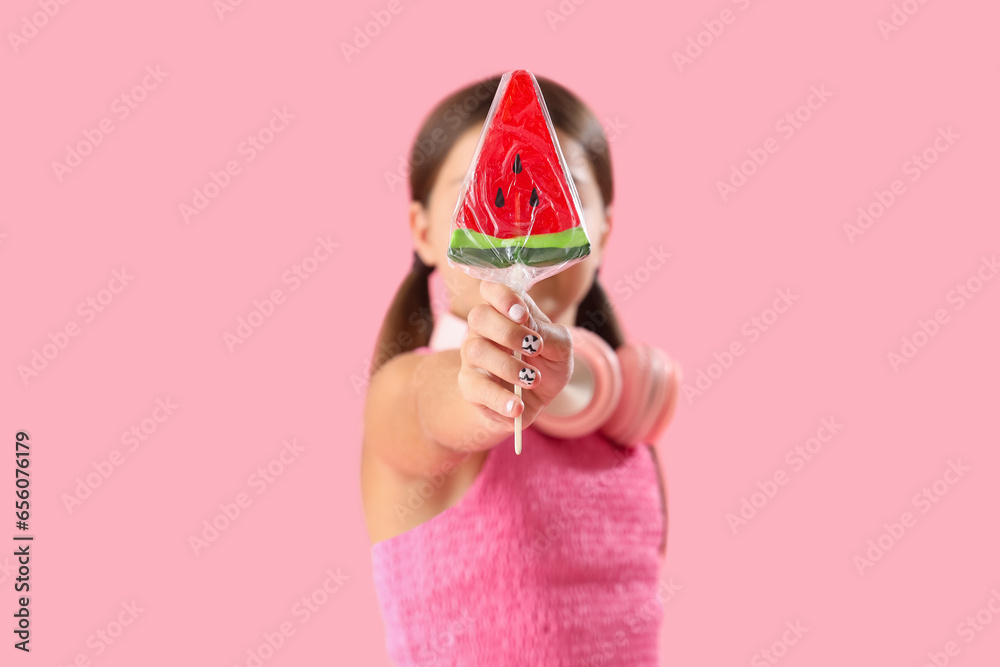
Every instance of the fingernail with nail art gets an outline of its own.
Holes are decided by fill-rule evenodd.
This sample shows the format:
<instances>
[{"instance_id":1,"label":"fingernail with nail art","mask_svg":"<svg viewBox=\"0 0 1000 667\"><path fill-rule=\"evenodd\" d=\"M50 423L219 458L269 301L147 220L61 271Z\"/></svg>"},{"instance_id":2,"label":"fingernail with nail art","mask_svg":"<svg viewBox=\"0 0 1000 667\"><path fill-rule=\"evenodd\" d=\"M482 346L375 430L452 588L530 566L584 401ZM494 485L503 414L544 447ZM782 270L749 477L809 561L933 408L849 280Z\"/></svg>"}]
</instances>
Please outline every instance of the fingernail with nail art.
<instances>
[{"instance_id":1,"label":"fingernail with nail art","mask_svg":"<svg viewBox=\"0 0 1000 667\"><path fill-rule=\"evenodd\" d=\"M540 338L532 334L524 336L522 343L522 351L523 351L529 354L535 354L538 352L540 345Z\"/></svg>"},{"instance_id":2,"label":"fingernail with nail art","mask_svg":"<svg viewBox=\"0 0 1000 667\"><path fill-rule=\"evenodd\" d=\"M520 370L519 377L520 381L526 385L532 385L536 378L536 371L532 369L528 368L523 368Z\"/></svg>"}]
</instances>

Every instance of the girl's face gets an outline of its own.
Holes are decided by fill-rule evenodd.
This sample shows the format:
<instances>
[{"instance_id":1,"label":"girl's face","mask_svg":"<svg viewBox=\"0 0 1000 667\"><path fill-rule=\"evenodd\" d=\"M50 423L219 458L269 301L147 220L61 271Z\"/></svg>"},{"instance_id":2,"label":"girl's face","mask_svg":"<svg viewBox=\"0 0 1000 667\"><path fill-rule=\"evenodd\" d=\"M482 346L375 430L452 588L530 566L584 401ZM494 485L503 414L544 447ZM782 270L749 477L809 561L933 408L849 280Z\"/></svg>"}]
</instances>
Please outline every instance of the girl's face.
<instances>
[{"instance_id":1,"label":"girl's face","mask_svg":"<svg viewBox=\"0 0 1000 667\"><path fill-rule=\"evenodd\" d=\"M444 283L453 313L464 318L472 307L482 302L479 292L479 280L449 265L446 257L453 213L457 203L462 183L470 165L482 130L482 124L468 129L456 142L442 164L425 209L420 202L411 202L410 224L416 250L424 263L435 266ZM611 214L603 199L582 145L558 129L556 134L580 198L587 232L591 242L591 253L581 261L564 270L533 285L527 292L552 321L569 326L574 325L577 307L591 287L596 270L601 264L604 248L611 229Z\"/></svg>"}]
</instances>

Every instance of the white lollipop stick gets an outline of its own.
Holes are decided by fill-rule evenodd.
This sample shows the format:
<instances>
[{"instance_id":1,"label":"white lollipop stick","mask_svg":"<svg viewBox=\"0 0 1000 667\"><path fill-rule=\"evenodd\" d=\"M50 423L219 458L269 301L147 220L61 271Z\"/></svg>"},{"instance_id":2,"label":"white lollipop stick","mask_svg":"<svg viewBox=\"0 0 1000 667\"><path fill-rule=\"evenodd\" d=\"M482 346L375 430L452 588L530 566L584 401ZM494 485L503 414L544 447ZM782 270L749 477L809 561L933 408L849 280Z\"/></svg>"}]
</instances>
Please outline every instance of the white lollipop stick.
<instances>
[{"instance_id":1,"label":"white lollipop stick","mask_svg":"<svg viewBox=\"0 0 1000 667\"><path fill-rule=\"evenodd\" d=\"M520 455L522 447L521 440L522 440L521 431L521 414L519 414L515 417L514 446L516 455ZM515 394L519 400L522 400L522 390L521 386L515 383ZM519 361L522 361L521 351L519 350L514 353L515 358Z\"/></svg>"},{"instance_id":2,"label":"white lollipop stick","mask_svg":"<svg viewBox=\"0 0 1000 667\"><path fill-rule=\"evenodd\" d=\"M520 298L527 303L525 297L529 280L529 276L524 266L516 265L519 270L513 271L511 275L511 287ZM522 448L522 425L521 414L518 414L515 418L514 442L515 454L520 455ZM515 396L523 403L522 392L522 388L519 384L515 382L514 387ZM514 349L514 356L519 362L522 361L521 349Z\"/></svg>"}]
</instances>

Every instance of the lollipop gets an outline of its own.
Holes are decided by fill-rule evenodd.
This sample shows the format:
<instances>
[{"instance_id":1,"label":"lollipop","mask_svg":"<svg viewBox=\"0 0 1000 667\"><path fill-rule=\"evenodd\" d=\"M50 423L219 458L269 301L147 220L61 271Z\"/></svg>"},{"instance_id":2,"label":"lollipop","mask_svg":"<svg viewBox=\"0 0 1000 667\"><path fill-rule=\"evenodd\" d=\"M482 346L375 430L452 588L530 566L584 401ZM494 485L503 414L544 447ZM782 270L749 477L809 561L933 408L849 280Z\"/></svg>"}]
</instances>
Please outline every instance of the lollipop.
<instances>
[{"instance_id":1,"label":"lollipop","mask_svg":"<svg viewBox=\"0 0 1000 667\"><path fill-rule=\"evenodd\" d=\"M535 283L559 272L580 261L590 253L590 241L585 228L580 201L535 77L526 70L517 70L503 74L489 112L470 167L465 177L453 217L447 258L449 265L462 270L476 278L504 283L521 296ZM515 419L515 453L521 453L521 418L519 414ZM521 398L521 387L515 384L515 394ZM521 350L514 350L514 356L521 361Z\"/></svg>"}]
</instances>

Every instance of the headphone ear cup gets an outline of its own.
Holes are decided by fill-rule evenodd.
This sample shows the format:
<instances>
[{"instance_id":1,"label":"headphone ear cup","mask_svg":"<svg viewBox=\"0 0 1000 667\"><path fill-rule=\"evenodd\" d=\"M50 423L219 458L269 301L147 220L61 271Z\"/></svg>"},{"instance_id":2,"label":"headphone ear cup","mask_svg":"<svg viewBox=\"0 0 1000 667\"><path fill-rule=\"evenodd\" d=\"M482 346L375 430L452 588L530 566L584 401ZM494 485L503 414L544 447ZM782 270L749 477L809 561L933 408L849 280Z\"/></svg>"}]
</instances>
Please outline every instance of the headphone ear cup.
<instances>
[{"instance_id":1,"label":"headphone ear cup","mask_svg":"<svg viewBox=\"0 0 1000 667\"><path fill-rule=\"evenodd\" d=\"M602 430L607 437L623 446L633 447L641 442L652 443L660 437L672 418L677 402L679 382L679 367L662 351L649 345L627 343L617 350L623 381L623 388L620 402Z\"/></svg>"},{"instance_id":2,"label":"headphone ear cup","mask_svg":"<svg viewBox=\"0 0 1000 667\"><path fill-rule=\"evenodd\" d=\"M663 370L658 383L662 388L658 404L657 417L653 421L652 425L643 438L647 442L653 443L660 438L673 419L679 399L682 383L682 371L680 365L662 351L655 348L651 348L661 358Z\"/></svg>"},{"instance_id":3,"label":"headphone ear cup","mask_svg":"<svg viewBox=\"0 0 1000 667\"><path fill-rule=\"evenodd\" d=\"M639 399L647 394L649 381L647 376L649 369L646 352L641 345L626 343L617 350L623 381L623 387L621 399L607 422L603 426L602 431L608 438L620 445L627 447L634 447L638 440L636 433L637 429L635 422L646 402Z\"/></svg>"},{"instance_id":4,"label":"headphone ear cup","mask_svg":"<svg viewBox=\"0 0 1000 667\"><path fill-rule=\"evenodd\" d=\"M559 438L576 438L597 430L606 422L620 402L623 385L623 381L617 354L600 336L582 327L570 327L573 341L574 373L569 383L555 400L537 416L532 425L542 433Z\"/></svg>"}]
</instances>

